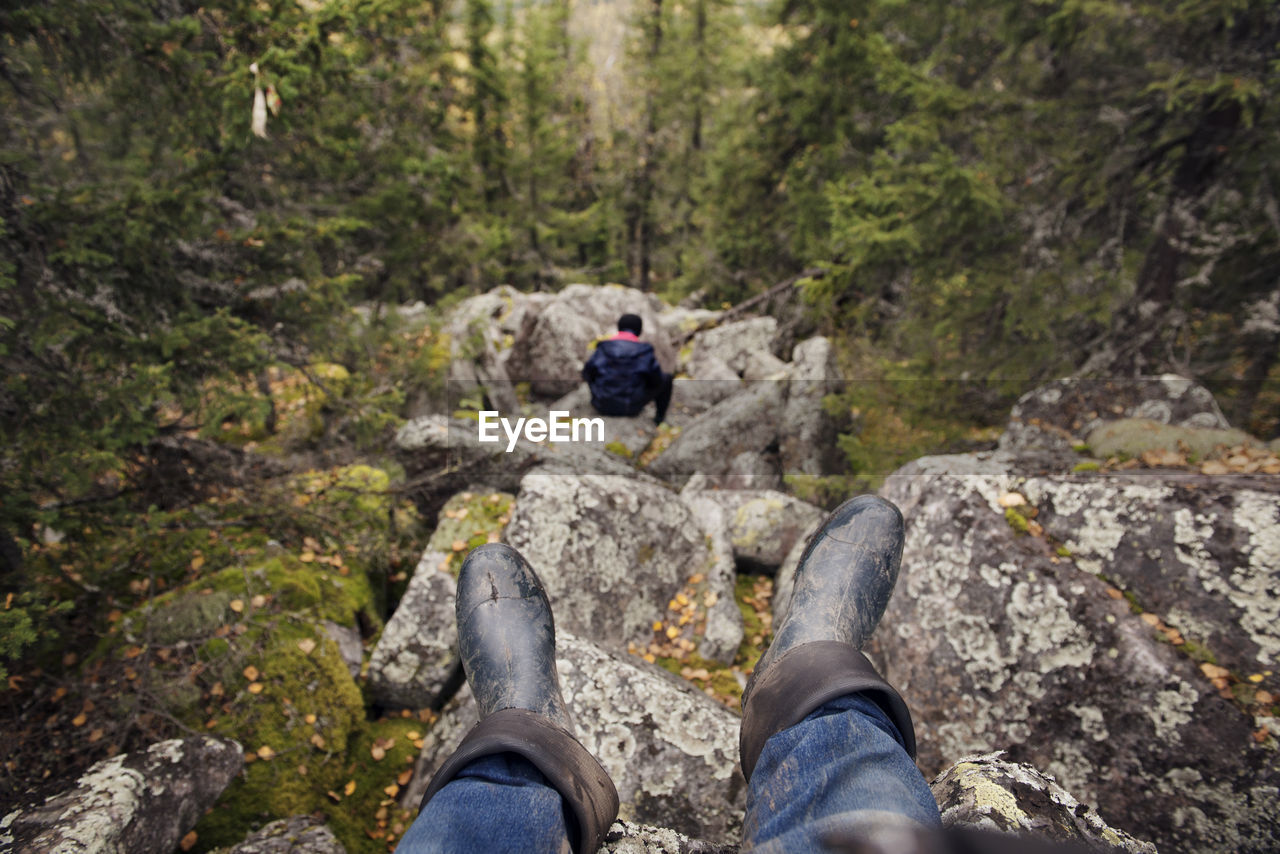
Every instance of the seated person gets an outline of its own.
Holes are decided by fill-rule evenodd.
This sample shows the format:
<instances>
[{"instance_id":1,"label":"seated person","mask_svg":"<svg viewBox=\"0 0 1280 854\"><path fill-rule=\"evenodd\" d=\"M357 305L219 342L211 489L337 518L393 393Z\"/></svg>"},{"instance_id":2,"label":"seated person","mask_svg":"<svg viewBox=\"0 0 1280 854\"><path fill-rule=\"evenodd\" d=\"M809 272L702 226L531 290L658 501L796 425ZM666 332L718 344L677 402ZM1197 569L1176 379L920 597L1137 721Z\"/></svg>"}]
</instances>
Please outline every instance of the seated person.
<instances>
[{"instance_id":1,"label":"seated person","mask_svg":"<svg viewBox=\"0 0 1280 854\"><path fill-rule=\"evenodd\" d=\"M654 401L656 407L655 424L661 424L665 418L672 391L672 374L664 373L656 359L652 345L639 339L642 329L642 320L637 314L623 314L617 322L618 332L613 338L600 342L582 370L582 377L590 386L592 407L601 415L634 417L640 413L648 402Z\"/></svg>"}]
</instances>

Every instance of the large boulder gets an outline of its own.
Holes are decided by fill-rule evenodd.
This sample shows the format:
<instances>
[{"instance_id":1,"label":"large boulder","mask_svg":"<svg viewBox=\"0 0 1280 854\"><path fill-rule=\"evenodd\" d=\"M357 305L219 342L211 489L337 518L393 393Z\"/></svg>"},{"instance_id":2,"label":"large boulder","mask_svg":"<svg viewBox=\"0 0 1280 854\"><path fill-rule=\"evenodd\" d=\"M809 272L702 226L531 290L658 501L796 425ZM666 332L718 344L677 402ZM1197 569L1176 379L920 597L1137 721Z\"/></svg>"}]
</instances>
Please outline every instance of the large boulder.
<instances>
[{"instance_id":1,"label":"large boulder","mask_svg":"<svg viewBox=\"0 0 1280 854\"><path fill-rule=\"evenodd\" d=\"M725 365L739 376L760 363L762 354L772 356L771 347L778 324L773 317L764 316L733 322L698 333L692 340L693 350L689 362L689 373L697 378L701 372L699 365L705 360Z\"/></svg>"},{"instance_id":2,"label":"large boulder","mask_svg":"<svg viewBox=\"0 0 1280 854\"><path fill-rule=\"evenodd\" d=\"M690 838L669 828L618 820L610 827L600 851L606 854L737 854L739 847L735 844L718 844Z\"/></svg>"},{"instance_id":3,"label":"large boulder","mask_svg":"<svg viewBox=\"0 0 1280 854\"><path fill-rule=\"evenodd\" d=\"M640 479L602 476L574 476L534 473L524 477L506 540L523 554L541 577L556 614L557 625L590 639L624 647L629 643L646 646L653 637L652 623L666 612L667 604L695 574L706 576L714 561L705 532L676 494L657 484ZM732 579L716 596L733 600Z\"/></svg>"},{"instance_id":4,"label":"large boulder","mask_svg":"<svg viewBox=\"0 0 1280 854\"><path fill-rule=\"evenodd\" d=\"M346 849L323 822L308 814L275 821L266 825L229 850L226 854L346 854Z\"/></svg>"},{"instance_id":5,"label":"large boulder","mask_svg":"<svg viewBox=\"0 0 1280 854\"><path fill-rule=\"evenodd\" d=\"M368 676L370 689L375 700L384 706L396 708L439 708L463 678L461 664L455 644L456 635L455 620L456 584L454 576L439 568L449 560L445 552L428 550L420 560L406 590L372 654Z\"/></svg>"},{"instance_id":6,"label":"large boulder","mask_svg":"<svg viewBox=\"0 0 1280 854\"><path fill-rule=\"evenodd\" d=\"M793 547L819 525L826 515L823 510L809 503L775 490L705 490L690 494L687 501L695 495L702 500L716 504L723 510L725 526L737 563L747 570L772 572L777 570Z\"/></svg>"},{"instance_id":7,"label":"large boulder","mask_svg":"<svg viewBox=\"0 0 1280 854\"><path fill-rule=\"evenodd\" d=\"M684 427L681 433L649 466L649 471L672 482L682 483L693 474L721 475L735 471L734 460L743 454L760 455L776 450L778 432L785 401L785 383L766 380L747 384L744 390L719 403Z\"/></svg>"},{"instance_id":8,"label":"large boulder","mask_svg":"<svg viewBox=\"0 0 1280 854\"><path fill-rule=\"evenodd\" d=\"M829 340L823 337L814 337L801 342L794 347L788 382L788 392L779 435L782 472L794 475L825 475L834 472L840 461L836 421L823 405L823 398L839 389L840 382L833 349Z\"/></svg>"},{"instance_id":9,"label":"large boulder","mask_svg":"<svg viewBox=\"0 0 1280 854\"><path fill-rule=\"evenodd\" d=\"M33 854L61 852L152 854L169 854L244 766L243 749L234 741L201 736L159 742L142 751L120 755L93 765L71 788L30 809L13 812L0 820L0 850Z\"/></svg>"},{"instance_id":10,"label":"large boulder","mask_svg":"<svg viewBox=\"0 0 1280 854\"><path fill-rule=\"evenodd\" d=\"M533 394L554 399L568 393L579 383L582 366L590 354L590 344L596 339L613 335L619 317L625 313L639 314L644 325L642 339L653 344L658 361L667 372L674 371L676 355L667 332L658 319L664 307L656 297L634 289L614 285L602 286L575 284L562 289L543 307L524 336L516 341L515 353L507 363L508 373L513 381L530 381Z\"/></svg>"},{"instance_id":11,"label":"large boulder","mask_svg":"<svg viewBox=\"0 0 1280 854\"><path fill-rule=\"evenodd\" d=\"M1076 567L1107 578L1137 605L1174 629L1204 657L1212 654L1215 662L1245 677L1280 665L1280 517L1280 485L1271 476L1218 476L1169 472L1158 476L1138 474L1066 478L1030 477L1018 487L1048 538L1064 545Z\"/></svg>"},{"instance_id":12,"label":"large boulder","mask_svg":"<svg viewBox=\"0 0 1280 854\"><path fill-rule=\"evenodd\" d=\"M901 689L917 720L921 764L928 774L941 769L947 758L1008 747L1010 759L1044 768L1080 799L1098 804L1106 819L1173 851L1270 850L1280 844L1280 819L1273 807L1280 785L1276 751L1255 738L1256 729L1275 718L1257 718L1221 695L1193 660L1156 633L1102 577L1125 573L1116 550L1128 533L1080 503L1090 500L1073 485L1023 484L1013 475L980 474L991 459L952 457L917 460L890 477L881 493L901 507L908 523L899 587L869 648L887 678ZM1099 562L1090 573L1062 554L1021 511L1021 487L1048 506L1049 494L1078 499L1057 512L1079 525L1069 536L1082 553L1093 549ZM1147 550L1161 549L1172 571L1188 557L1200 561L1196 572L1206 580L1221 569L1205 561L1204 553L1216 548L1213 529L1190 507L1168 542L1145 541ZM1151 516L1179 511L1159 503L1172 497L1161 488L1116 484L1111 502ZM1249 562L1216 581L1228 601L1234 574L1254 584L1264 577L1250 556L1273 539L1265 533L1235 546Z\"/></svg>"},{"instance_id":13,"label":"large boulder","mask_svg":"<svg viewBox=\"0 0 1280 854\"><path fill-rule=\"evenodd\" d=\"M450 403L455 404L465 393L482 386L490 403L507 415L518 411L519 403L507 366L518 337L525 334L526 328L550 299L550 295L522 293L509 286L503 286L460 302L450 314L443 330L449 341L451 361L448 374Z\"/></svg>"},{"instance_id":14,"label":"large boulder","mask_svg":"<svg viewBox=\"0 0 1280 854\"><path fill-rule=\"evenodd\" d=\"M1226 429L1230 427L1210 391L1190 380L1170 373L1159 377L1120 378L1105 380L1061 379L1042 386L1022 396L1014 406L1005 432L998 441L1000 450L1013 453L1069 454L1073 445L1082 441L1105 422L1129 418L1143 418L1177 426Z\"/></svg>"},{"instance_id":15,"label":"large boulder","mask_svg":"<svg viewBox=\"0 0 1280 854\"><path fill-rule=\"evenodd\" d=\"M609 651L560 630L557 640L557 667L579 740L603 765L616 786L621 804L620 819L665 827L718 845L739 841L746 789L737 760L739 717L686 683L637 657ZM416 807L431 777L479 718L471 692L465 687L445 708L440 719L428 734L412 780L400 802L407 807Z\"/></svg>"},{"instance_id":16,"label":"large boulder","mask_svg":"<svg viewBox=\"0 0 1280 854\"><path fill-rule=\"evenodd\" d=\"M945 827L962 827L1078 844L1090 850L1124 851L1134 854L1156 854L1156 847L1109 825L1092 807L1082 804L1055 781L1030 765L1010 762L999 753L964 757L941 773L930 785Z\"/></svg>"}]
</instances>

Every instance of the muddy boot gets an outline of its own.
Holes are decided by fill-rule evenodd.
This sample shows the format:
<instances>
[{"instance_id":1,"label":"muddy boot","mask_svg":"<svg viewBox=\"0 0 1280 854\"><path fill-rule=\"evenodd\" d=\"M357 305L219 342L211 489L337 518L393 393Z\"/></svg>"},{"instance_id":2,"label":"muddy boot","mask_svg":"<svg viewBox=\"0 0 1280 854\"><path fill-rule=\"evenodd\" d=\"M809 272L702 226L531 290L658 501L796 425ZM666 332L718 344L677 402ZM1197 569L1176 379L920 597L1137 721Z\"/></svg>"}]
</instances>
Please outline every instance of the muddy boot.
<instances>
[{"instance_id":1,"label":"muddy boot","mask_svg":"<svg viewBox=\"0 0 1280 854\"><path fill-rule=\"evenodd\" d=\"M618 812L619 802L616 790L603 767L574 737L572 720L561 692L555 664L554 623L548 599L535 571L513 547L492 543L473 550L464 561L458 580L456 607L459 649L468 681L479 707L480 720L433 778L422 802L422 807L467 765L482 757L507 752L519 754L535 766L564 799L576 821L576 851L597 852Z\"/></svg>"},{"instance_id":2,"label":"muddy boot","mask_svg":"<svg viewBox=\"0 0 1280 854\"><path fill-rule=\"evenodd\" d=\"M797 567L792 600L776 631L773 643L758 662L744 694L740 744L741 767L748 781L768 737L798 723L833 698L862 691L882 708L901 734L908 753L915 757L914 731L908 710L897 692L883 680L860 649L880 620L896 583L904 536L902 515L894 505L873 495L853 497L833 511L808 544Z\"/></svg>"}]
</instances>

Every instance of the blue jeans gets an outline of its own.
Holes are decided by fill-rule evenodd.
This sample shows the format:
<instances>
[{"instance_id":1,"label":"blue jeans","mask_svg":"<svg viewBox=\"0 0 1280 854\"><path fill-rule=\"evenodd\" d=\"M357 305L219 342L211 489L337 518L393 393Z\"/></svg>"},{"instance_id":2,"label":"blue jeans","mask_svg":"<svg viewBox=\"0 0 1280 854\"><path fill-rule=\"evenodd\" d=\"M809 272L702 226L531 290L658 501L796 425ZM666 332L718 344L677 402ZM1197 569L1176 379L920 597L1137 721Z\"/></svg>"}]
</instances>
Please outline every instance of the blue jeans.
<instances>
[{"instance_id":1,"label":"blue jeans","mask_svg":"<svg viewBox=\"0 0 1280 854\"><path fill-rule=\"evenodd\" d=\"M895 726L875 703L857 693L828 702L797 724L772 736L766 743L749 784L742 850L764 854L823 851L822 838L829 832L893 823L936 828L940 823L938 809L925 780L907 754ZM399 843L398 854L556 852L570 852L569 828L571 824L560 796L531 764L513 753L479 759L438 792Z\"/></svg>"}]
</instances>

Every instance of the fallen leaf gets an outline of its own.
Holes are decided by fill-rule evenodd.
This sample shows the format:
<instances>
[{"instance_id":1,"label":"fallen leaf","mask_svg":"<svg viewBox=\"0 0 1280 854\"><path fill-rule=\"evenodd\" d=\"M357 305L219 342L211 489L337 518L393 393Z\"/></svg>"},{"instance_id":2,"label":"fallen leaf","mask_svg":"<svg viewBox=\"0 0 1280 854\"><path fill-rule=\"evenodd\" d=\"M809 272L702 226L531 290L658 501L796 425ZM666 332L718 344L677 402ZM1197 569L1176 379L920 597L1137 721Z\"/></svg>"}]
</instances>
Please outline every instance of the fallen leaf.
<instances>
[{"instance_id":1,"label":"fallen leaf","mask_svg":"<svg viewBox=\"0 0 1280 854\"><path fill-rule=\"evenodd\" d=\"M653 631L656 632L662 631L664 624L660 621L654 621L652 628Z\"/></svg>"},{"instance_id":2,"label":"fallen leaf","mask_svg":"<svg viewBox=\"0 0 1280 854\"><path fill-rule=\"evenodd\" d=\"M1264 677L1261 673L1256 673L1248 676L1248 681L1252 683L1259 683L1263 681Z\"/></svg>"},{"instance_id":3,"label":"fallen leaf","mask_svg":"<svg viewBox=\"0 0 1280 854\"><path fill-rule=\"evenodd\" d=\"M675 639L679 634L679 630L676 626L671 626L667 628L665 633L667 637L671 639Z\"/></svg>"},{"instance_id":4,"label":"fallen leaf","mask_svg":"<svg viewBox=\"0 0 1280 854\"><path fill-rule=\"evenodd\" d=\"M191 830L181 838L179 845L182 851L190 851L196 844L198 837L196 830Z\"/></svg>"},{"instance_id":5,"label":"fallen leaf","mask_svg":"<svg viewBox=\"0 0 1280 854\"><path fill-rule=\"evenodd\" d=\"M304 717L305 724L312 725L318 720L316 715L312 713L307 713Z\"/></svg>"},{"instance_id":6,"label":"fallen leaf","mask_svg":"<svg viewBox=\"0 0 1280 854\"><path fill-rule=\"evenodd\" d=\"M395 782L383 788L383 791L388 797L393 798L399 793L399 786Z\"/></svg>"},{"instance_id":7,"label":"fallen leaf","mask_svg":"<svg viewBox=\"0 0 1280 854\"><path fill-rule=\"evenodd\" d=\"M1260 704L1265 705L1270 705L1275 702L1275 697L1269 692L1265 690L1258 690L1255 695L1255 701Z\"/></svg>"},{"instance_id":8,"label":"fallen leaf","mask_svg":"<svg viewBox=\"0 0 1280 854\"><path fill-rule=\"evenodd\" d=\"M1266 742L1270 734L1269 729L1264 726L1252 734L1255 742L1262 744Z\"/></svg>"},{"instance_id":9,"label":"fallen leaf","mask_svg":"<svg viewBox=\"0 0 1280 854\"><path fill-rule=\"evenodd\" d=\"M460 552L466 549L466 542L462 540L454 540L451 546L453 552Z\"/></svg>"},{"instance_id":10,"label":"fallen leaf","mask_svg":"<svg viewBox=\"0 0 1280 854\"><path fill-rule=\"evenodd\" d=\"M1110 598L1117 600L1123 598L1123 593L1118 589L1113 587L1109 587L1105 589L1107 594Z\"/></svg>"},{"instance_id":11,"label":"fallen leaf","mask_svg":"<svg viewBox=\"0 0 1280 854\"><path fill-rule=\"evenodd\" d=\"M399 785L403 786L409 783L413 775L413 769L407 769L398 776L397 781Z\"/></svg>"},{"instance_id":12,"label":"fallen leaf","mask_svg":"<svg viewBox=\"0 0 1280 854\"><path fill-rule=\"evenodd\" d=\"M267 599L266 595L258 594L252 597L250 601L254 608L259 608L265 606Z\"/></svg>"},{"instance_id":13,"label":"fallen leaf","mask_svg":"<svg viewBox=\"0 0 1280 854\"><path fill-rule=\"evenodd\" d=\"M1003 508L1008 508L1026 505L1027 502L1024 496L1017 492L1008 492L1001 495L998 499L999 506Z\"/></svg>"},{"instance_id":14,"label":"fallen leaf","mask_svg":"<svg viewBox=\"0 0 1280 854\"><path fill-rule=\"evenodd\" d=\"M1149 612L1147 612L1140 615L1140 618L1143 622L1152 627L1159 627L1161 621L1158 616Z\"/></svg>"},{"instance_id":15,"label":"fallen leaf","mask_svg":"<svg viewBox=\"0 0 1280 854\"><path fill-rule=\"evenodd\" d=\"M1224 678L1230 675L1230 671L1220 666L1208 662L1200 663L1199 668L1204 675L1210 679Z\"/></svg>"},{"instance_id":16,"label":"fallen leaf","mask_svg":"<svg viewBox=\"0 0 1280 854\"><path fill-rule=\"evenodd\" d=\"M87 721L87 716L83 711L71 720L74 727L82 727Z\"/></svg>"},{"instance_id":17,"label":"fallen leaf","mask_svg":"<svg viewBox=\"0 0 1280 854\"><path fill-rule=\"evenodd\" d=\"M297 646L303 653L308 655L315 649L317 645L315 640L310 638L305 638L298 641Z\"/></svg>"},{"instance_id":18,"label":"fallen leaf","mask_svg":"<svg viewBox=\"0 0 1280 854\"><path fill-rule=\"evenodd\" d=\"M318 733L314 733L310 738L310 742L318 749L324 749L326 745L326 741L323 736Z\"/></svg>"},{"instance_id":19,"label":"fallen leaf","mask_svg":"<svg viewBox=\"0 0 1280 854\"><path fill-rule=\"evenodd\" d=\"M205 564L205 558L202 556L195 556L190 562L190 567L192 571L197 571Z\"/></svg>"},{"instance_id":20,"label":"fallen leaf","mask_svg":"<svg viewBox=\"0 0 1280 854\"><path fill-rule=\"evenodd\" d=\"M259 682L250 682L246 689L252 694L260 694L264 688L263 684Z\"/></svg>"},{"instance_id":21,"label":"fallen leaf","mask_svg":"<svg viewBox=\"0 0 1280 854\"><path fill-rule=\"evenodd\" d=\"M91 743L93 743L101 739L105 734L103 729L97 728L90 733L87 740Z\"/></svg>"},{"instance_id":22,"label":"fallen leaf","mask_svg":"<svg viewBox=\"0 0 1280 854\"><path fill-rule=\"evenodd\" d=\"M314 562L316 558L315 553L309 550L305 550L300 554L299 559L301 562L308 563Z\"/></svg>"},{"instance_id":23,"label":"fallen leaf","mask_svg":"<svg viewBox=\"0 0 1280 854\"><path fill-rule=\"evenodd\" d=\"M376 761L380 761L385 758L386 752L380 744L374 744L371 749L371 756Z\"/></svg>"},{"instance_id":24,"label":"fallen leaf","mask_svg":"<svg viewBox=\"0 0 1280 854\"><path fill-rule=\"evenodd\" d=\"M275 751L268 745L261 745L256 752L257 756L263 760L271 760L275 755Z\"/></svg>"},{"instance_id":25,"label":"fallen leaf","mask_svg":"<svg viewBox=\"0 0 1280 854\"><path fill-rule=\"evenodd\" d=\"M245 678L251 681L256 681L260 674L259 670L253 665L249 665L244 668L242 672Z\"/></svg>"},{"instance_id":26,"label":"fallen leaf","mask_svg":"<svg viewBox=\"0 0 1280 854\"><path fill-rule=\"evenodd\" d=\"M342 800L341 796L332 790L329 790L326 794L334 803L338 803Z\"/></svg>"},{"instance_id":27,"label":"fallen leaf","mask_svg":"<svg viewBox=\"0 0 1280 854\"><path fill-rule=\"evenodd\" d=\"M1220 475L1228 473L1230 470L1226 465L1219 461L1211 460L1202 464L1201 468L1201 472L1206 475Z\"/></svg>"},{"instance_id":28,"label":"fallen leaf","mask_svg":"<svg viewBox=\"0 0 1280 854\"><path fill-rule=\"evenodd\" d=\"M230 609L237 614L243 612L244 608L244 602L240 599L232 599L229 604Z\"/></svg>"},{"instance_id":29,"label":"fallen leaf","mask_svg":"<svg viewBox=\"0 0 1280 854\"><path fill-rule=\"evenodd\" d=\"M344 794L348 796L352 795L356 789L356 783L354 780L350 780L344 787Z\"/></svg>"}]
</instances>

